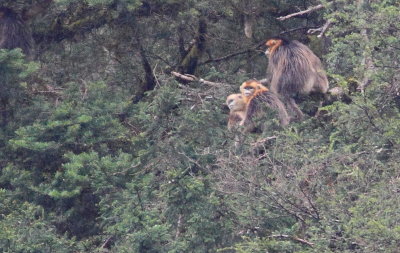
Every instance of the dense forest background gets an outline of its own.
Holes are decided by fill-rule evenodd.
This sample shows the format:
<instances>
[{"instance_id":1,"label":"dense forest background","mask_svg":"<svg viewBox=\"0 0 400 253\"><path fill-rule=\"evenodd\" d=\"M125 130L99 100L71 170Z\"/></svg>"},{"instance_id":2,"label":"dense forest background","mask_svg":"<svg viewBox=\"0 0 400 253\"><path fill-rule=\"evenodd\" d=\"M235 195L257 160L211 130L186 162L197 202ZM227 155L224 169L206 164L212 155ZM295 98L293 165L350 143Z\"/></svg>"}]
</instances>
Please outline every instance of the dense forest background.
<instances>
[{"instance_id":1,"label":"dense forest background","mask_svg":"<svg viewBox=\"0 0 400 253\"><path fill-rule=\"evenodd\" d=\"M366 252L399 252L400 232L400 2L396 0L61 0L0 0L0 135L0 252ZM332 99L323 106L318 117L313 116L313 102L305 98L299 105L308 114L304 120L282 128L273 113L267 117L263 133L244 134L226 129L228 110L224 104L227 94L239 92L239 86L244 80L265 78L268 59L264 54L266 38L277 35L298 40L309 46L321 59L327 71L331 89L336 91ZM184 81L171 72L194 75L194 81Z\"/></svg>"}]
</instances>

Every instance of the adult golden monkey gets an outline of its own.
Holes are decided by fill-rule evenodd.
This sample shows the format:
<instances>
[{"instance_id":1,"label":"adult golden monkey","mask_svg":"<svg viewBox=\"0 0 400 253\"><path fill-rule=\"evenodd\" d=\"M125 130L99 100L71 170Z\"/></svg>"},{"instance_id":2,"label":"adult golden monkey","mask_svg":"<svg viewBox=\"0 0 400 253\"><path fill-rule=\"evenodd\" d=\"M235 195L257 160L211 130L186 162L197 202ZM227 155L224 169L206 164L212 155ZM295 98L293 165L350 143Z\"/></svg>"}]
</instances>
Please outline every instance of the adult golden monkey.
<instances>
[{"instance_id":1,"label":"adult golden monkey","mask_svg":"<svg viewBox=\"0 0 400 253\"><path fill-rule=\"evenodd\" d=\"M291 111L295 113L298 119L302 119L304 115L295 102L294 97L298 95L307 95L311 93L320 93L325 94L328 90L329 86L327 77L320 60L307 46L297 41L288 41L282 38L277 37L268 40L266 44L268 47L267 54L269 61L267 72L267 77L269 81L271 91L281 96L284 102Z\"/></svg>"},{"instance_id":2,"label":"adult golden monkey","mask_svg":"<svg viewBox=\"0 0 400 253\"><path fill-rule=\"evenodd\" d=\"M261 93L269 91L267 87L266 87L256 80L252 80L254 79L243 82L240 87L240 89L241 93L248 99L252 98L256 96Z\"/></svg>"},{"instance_id":3,"label":"adult golden monkey","mask_svg":"<svg viewBox=\"0 0 400 253\"><path fill-rule=\"evenodd\" d=\"M33 38L28 26L27 26L22 18L16 13L10 9L4 7L0 7L0 48L7 49L21 48L25 55L30 55L33 43Z\"/></svg>"},{"instance_id":4,"label":"adult golden monkey","mask_svg":"<svg viewBox=\"0 0 400 253\"><path fill-rule=\"evenodd\" d=\"M266 87L256 80L249 80L240 85L240 90L242 94L245 98L247 106L246 115L244 124L248 121L253 119L254 116L258 116L264 113L269 108L275 111L277 111L280 123L283 127L289 124L289 116L284 105L277 95L270 91Z\"/></svg>"},{"instance_id":5,"label":"adult golden monkey","mask_svg":"<svg viewBox=\"0 0 400 253\"><path fill-rule=\"evenodd\" d=\"M255 127L253 122L255 118L264 115L268 109L271 109L278 112L279 121L282 126L287 126L290 120L283 103L279 99L276 94L268 91L268 89L256 80L250 80L243 83L240 88L242 93L238 94L232 94L227 97L226 103L230 110L228 125L228 129L231 129L236 126L245 126L245 132L251 132Z\"/></svg>"}]
</instances>

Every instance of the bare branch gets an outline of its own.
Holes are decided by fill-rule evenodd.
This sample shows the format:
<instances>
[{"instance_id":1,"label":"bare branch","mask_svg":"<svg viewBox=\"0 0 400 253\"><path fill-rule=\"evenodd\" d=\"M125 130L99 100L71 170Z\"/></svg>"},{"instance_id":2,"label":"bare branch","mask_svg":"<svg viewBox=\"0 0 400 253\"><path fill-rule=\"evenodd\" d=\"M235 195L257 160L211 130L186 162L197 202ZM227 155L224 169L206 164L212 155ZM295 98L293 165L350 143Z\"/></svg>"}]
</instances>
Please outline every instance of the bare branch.
<instances>
[{"instance_id":1,"label":"bare branch","mask_svg":"<svg viewBox=\"0 0 400 253\"><path fill-rule=\"evenodd\" d=\"M289 15L281 17L276 18L281 21L297 16L309 13L320 9L324 8L324 6L323 4L319 4L319 5L311 7L306 10L295 13L293 13Z\"/></svg>"},{"instance_id":2,"label":"bare branch","mask_svg":"<svg viewBox=\"0 0 400 253\"><path fill-rule=\"evenodd\" d=\"M186 81L193 82L197 81L204 84L211 86L216 86L227 85L227 83L213 82L205 80L201 78L197 78L196 76L187 74L183 74L173 71L172 70L171 74L178 78Z\"/></svg>"},{"instance_id":3,"label":"bare branch","mask_svg":"<svg viewBox=\"0 0 400 253\"><path fill-rule=\"evenodd\" d=\"M100 249L105 249L110 248L110 245L112 241L113 237L114 236L109 236L104 242L101 246Z\"/></svg>"},{"instance_id":4,"label":"bare branch","mask_svg":"<svg viewBox=\"0 0 400 253\"><path fill-rule=\"evenodd\" d=\"M263 45L264 45L265 41L263 41L249 48L238 51L227 55L219 58L206 60L206 61L199 64L199 65L203 65L212 62L217 62L221 61L226 60L235 56L251 52L255 50L259 47Z\"/></svg>"},{"instance_id":5,"label":"bare branch","mask_svg":"<svg viewBox=\"0 0 400 253\"><path fill-rule=\"evenodd\" d=\"M277 139L277 136L271 136L269 137L263 138L259 140L255 141L257 142L251 143L252 148L253 147L258 147L264 144L270 140Z\"/></svg>"},{"instance_id":6,"label":"bare branch","mask_svg":"<svg viewBox=\"0 0 400 253\"><path fill-rule=\"evenodd\" d=\"M197 78L195 76L187 74L183 75L185 74L181 74L177 72L172 71L171 74L177 77L186 81L191 81L189 82L197 81Z\"/></svg>"},{"instance_id":7,"label":"bare branch","mask_svg":"<svg viewBox=\"0 0 400 253\"><path fill-rule=\"evenodd\" d=\"M299 28L295 28L288 30L280 32L280 35L283 35L289 33L295 32L301 30L305 30L309 29L307 30L321 29L317 27L297 27Z\"/></svg>"},{"instance_id":8,"label":"bare branch","mask_svg":"<svg viewBox=\"0 0 400 253\"><path fill-rule=\"evenodd\" d=\"M251 51L251 49L244 49L246 50L241 50L241 51L230 54L219 58L214 59L210 59L202 63L201 64L201 65L206 64L212 62L217 62L221 61L226 60L235 56L247 53Z\"/></svg>"},{"instance_id":9,"label":"bare branch","mask_svg":"<svg viewBox=\"0 0 400 253\"><path fill-rule=\"evenodd\" d=\"M364 66L365 74L362 82L358 88L359 91L360 89L363 93L368 85L369 86L372 83L371 76L374 70L375 70L375 66L370 47L369 48L370 42L368 31L365 27L364 29L361 30L361 35L363 38L365 44L364 53L364 57L363 57L361 65ZM358 0L357 4L359 9L364 9L365 7L364 8L365 3L369 3L364 0Z\"/></svg>"},{"instance_id":10,"label":"bare branch","mask_svg":"<svg viewBox=\"0 0 400 253\"><path fill-rule=\"evenodd\" d=\"M331 19L330 21L329 19L322 28L322 29L321 33L316 37L321 38L326 31L332 23Z\"/></svg>"},{"instance_id":11,"label":"bare branch","mask_svg":"<svg viewBox=\"0 0 400 253\"><path fill-rule=\"evenodd\" d=\"M284 235L280 234L282 235L273 235L269 236L271 238L275 238L290 239L295 241L309 246L312 247L314 246L314 243L309 242L303 239L296 237L297 236Z\"/></svg>"},{"instance_id":12,"label":"bare branch","mask_svg":"<svg viewBox=\"0 0 400 253\"><path fill-rule=\"evenodd\" d=\"M321 38L328 28L332 23L332 21L328 20L324 25L324 26L314 29L310 29L306 32L309 34L313 34L317 32L320 32L320 34L316 37Z\"/></svg>"},{"instance_id":13,"label":"bare branch","mask_svg":"<svg viewBox=\"0 0 400 253\"><path fill-rule=\"evenodd\" d=\"M250 39L253 37L253 32L254 20L254 16L252 15L245 15L244 18L244 32L246 37Z\"/></svg>"},{"instance_id":14,"label":"bare branch","mask_svg":"<svg viewBox=\"0 0 400 253\"><path fill-rule=\"evenodd\" d=\"M177 227L175 237L175 239L178 239L180 235L181 232L182 220L183 217L182 214L179 214L177 223Z\"/></svg>"}]
</instances>

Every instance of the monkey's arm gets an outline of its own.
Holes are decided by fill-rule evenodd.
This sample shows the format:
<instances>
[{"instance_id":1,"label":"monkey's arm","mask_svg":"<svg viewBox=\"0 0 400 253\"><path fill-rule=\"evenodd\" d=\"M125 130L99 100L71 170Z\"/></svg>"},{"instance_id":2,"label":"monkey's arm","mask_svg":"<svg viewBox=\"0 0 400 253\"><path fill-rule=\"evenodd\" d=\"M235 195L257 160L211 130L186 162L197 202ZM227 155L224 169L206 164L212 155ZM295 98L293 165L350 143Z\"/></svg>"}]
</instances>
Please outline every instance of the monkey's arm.
<instances>
[{"instance_id":1,"label":"monkey's arm","mask_svg":"<svg viewBox=\"0 0 400 253\"><path fill-rule=\"evenodd\" d=\"M228 126L227 124L228 129L233 129L231 128L239 125L240 125L243 120L243 118L238 114L234 112L231 112L229 115L228 124Z\"/></svg>"},{"instance_id":2,"label":"monkey's arm","mask_svg":"<svg viewBox=\"0 0 400 253\"><path fill-rule=\"evenodd\" d=\"M266 83L269 84L271 83L274 70L273 72L273 69L272 64L269 63L267 68Z\"/></svg>"},{"instance_id":3,"label":"monkey's arm","mask_svg":"<svg viewBox=\"0 0 400 253\"><path fill-rule=\"evenodd\" d=\"M248 125L252 124L254 118L258 116L261 110L260 103L261 101L260 96L262 95L257 95L259 96L256 96L250 100L247 106L246 113L243 121L243 125Z\"/></svg>"},{"instance_id":4,"label":"monkey's arm","mask_svg":"<svg viewBox=\"0 0 400 253\"><path fill-rule=\"evenodd\" d=\"M279 93L281 88L281 84L280 81L282 74L282 67L280 63L278 66L273 66L273 64L269 62L269 66L267 70L267 80L269 84L269 87L272 92Z\"/></svg>"}]
</instances>

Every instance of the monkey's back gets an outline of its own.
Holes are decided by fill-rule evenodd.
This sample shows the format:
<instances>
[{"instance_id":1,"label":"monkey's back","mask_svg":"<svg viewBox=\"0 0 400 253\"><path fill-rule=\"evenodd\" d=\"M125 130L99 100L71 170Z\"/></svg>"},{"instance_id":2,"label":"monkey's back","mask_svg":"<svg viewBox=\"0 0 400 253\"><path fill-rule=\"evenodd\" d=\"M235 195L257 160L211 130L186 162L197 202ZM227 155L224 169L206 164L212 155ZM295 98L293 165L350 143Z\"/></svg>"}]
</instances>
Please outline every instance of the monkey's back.
<instances>
[{"instance_id":1,"label":"monkey's back","mask_svg":"<svg viewBox=\"0 0 400 253\"><path fill-rule=\"evenodd\" d=\"M33 44L33 39L30 31L28 26L22 21L23 20L10 10L6 8L2 7L0 10L3 16L0 19L0 48L8 49L21 48L23 52L27 55L29 54Z\"/></svg>"},{"instance_id":2,"label":"monkey's back","mask_svg":"<svg viewBox=\"0 0 400 253\"><path fill-rule=\"evenodd\" d=\"M268 74L270 75L271 85L271 90L276 93L284 95L308 94L311 92L320 92L325 93L328 89L328 81L320 60L307 46L297 41L291 41L291 42L276 49L274 53L269 56Z\"/></svg>"},{"instance_id":3,"label":"monkey's back","mask_svg":"<svg viewBox=\"0 0 400 253\"><path fill-rule=\"evenodd\" d=\"M250 102L248 106L246 118L251 120L255 117L259 117L266 113L267 109L271 109L277 112L281 126L285 126L289 124L290 118L286 110L285 106L279 98L278 95L270 91L265 91L254 97Z\"/></svg>"}]
</instances>

